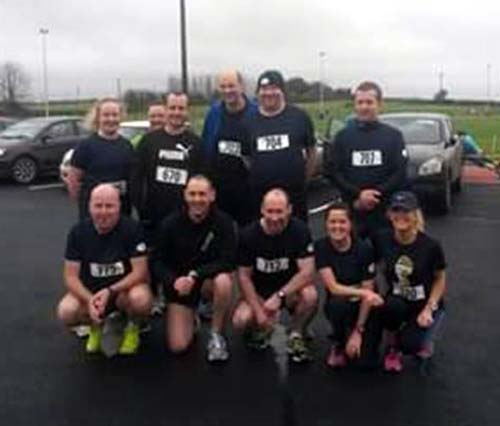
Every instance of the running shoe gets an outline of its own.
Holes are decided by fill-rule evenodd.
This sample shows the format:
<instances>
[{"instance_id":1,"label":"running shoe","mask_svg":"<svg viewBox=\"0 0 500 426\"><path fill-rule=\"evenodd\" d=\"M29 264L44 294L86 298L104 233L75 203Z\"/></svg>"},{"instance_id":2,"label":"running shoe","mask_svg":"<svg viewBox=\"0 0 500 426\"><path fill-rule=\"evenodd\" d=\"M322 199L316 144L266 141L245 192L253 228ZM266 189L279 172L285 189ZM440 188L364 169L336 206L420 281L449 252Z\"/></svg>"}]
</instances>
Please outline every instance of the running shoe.
<instances>
[{"instance_id":1,"label":"running shoe","mask_svg":"<svg viewBox=\"0 0 500 426\"><path fill-rule=\"evenodd\" d=\"M122 355L132 355L137 353L140 343L140 331L139 327L135 322L129 321L125 328L123 332L123 339L121 343L118 353Z\"/></svg>"},{"instance_id":2,"label":"running shoe","mask_svg":"<svg viewBox=\"0 0 500 426\"><path fill-rule=\"evenodd\" d=\"M272 330L249 329L244 332L243 337L246 347L252 350L261 351L267 349L270 345L270 339L272 334Z\"/></svg>"},{"instance_id":3,"label":"running shoe","mask_svg":"<svg viewBox=\"0 0 500 426\"><path fill-rule=\"evenodd\" d=\"M393 372L398 373L403 370L402 353L393 349L390 349L385 356L384 361L384 370L387 372Z\"/></svg>"},{"instance_id":4,"label":"running shoe","mask_svg":"<svg viewBox=\"0 0 500 426\"><path fill-rule=\"evenodd\" d=\"M331 368L337 369L345 367L347 364L347 359L344 350L335 344L331 346L331 347L326 360L326 364Z\"/></svg>"},{"instance_id":5,"label":"running shoe","mask_svg":"<svg viewBox=\"0 0 500 426\"><path fill-rule=\"evenodd\" d=\"M207 345L207 358L209 362L213 362L226 361L229 357L226 340L223 335L217 332L212 331Z\"/></svg>"},{"instance_id":6,"label":"running shoe","mask_svg":"<svg viewBox=\"0 0 500 426\"><path fill-rule=\"evenodd\" d=\"M433 343L432 343L422 346L418 352L417 350L416 356L420 359L431 359L434 353L434 347Z\"/></svg>"},{"instance_id":7,"label":"running shoe","mask_svg":"<svg viewBox=\"0 0 500 426\"><path fill-rule=\"evenodd\" d=\"M99 352L101 347L102 329L99 325L91 325L89 328L88 335L86 343L86 353L93 354Z\"/></svg>"},{"instance_id":8,"label":"running shoe","mask_svg":"<svg viewBox=\"0 0 500 426\"><path fill-rule=\"evenodd\" d=\"M304 338L301 333L295 332L291 332L288 338L287 345L287 351L290 356L292 361L296 363L301 363L312 360L311 354Z\"/></svg>"},{"instance_id":9,"label":"running shoe","mask_svg":"<svg viewBox=\"0 0 500 426\"><path fill-rule=\"evenodd\" d=\"M71 330L77 337L81 338L88 337L88 336L90 332L90 327L91 326L82 324L83 325L78 325L71 328Z\"/></svg>"},{"instance_id":10,"label":"running shoe","mask_svg":"<svg viewBox=\"0 0 500 426\"><path fill-rule=\"evenodd\" d=\"M127 325L127 317L118 311L113 311L104 319L102 327L101 350L108 358L114 356L119 352L123 339L124 331Z\"/></svg>"}]
</instances>

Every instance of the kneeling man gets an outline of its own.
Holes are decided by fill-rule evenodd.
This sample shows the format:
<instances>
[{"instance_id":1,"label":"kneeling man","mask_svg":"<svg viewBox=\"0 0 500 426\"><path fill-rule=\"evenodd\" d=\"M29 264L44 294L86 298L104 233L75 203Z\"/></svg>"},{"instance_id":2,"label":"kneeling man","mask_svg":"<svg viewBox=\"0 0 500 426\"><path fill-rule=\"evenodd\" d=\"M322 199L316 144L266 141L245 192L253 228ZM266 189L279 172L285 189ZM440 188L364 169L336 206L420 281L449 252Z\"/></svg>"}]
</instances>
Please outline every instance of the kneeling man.
<instances>
[{"instance_id":1,"label":"kneeling man","mask_svg":"<svg viewBox=\"0 0 500 426\"><path fill-rule=\"evenodd\" d=\"M267 347L272 328L282 308L286 307L291 313L291 329L288 340L288 351L293 362L305 362L311 357L304 339L304 331L316 311L318 303L318 294L314 284L314 250L309 228L300 220L292 216L292 207L287 193L281 189L270 189L264 196L261 207L261 219L250 224L242 231L238 253L238 274L242 298L236 309L233 319L233 325L238 329L247 331L245 335L249 346L259 349Z\"/></svg>"},{"instance_id":2,"label":"kneeling man","mask_svg":"<svg viewBox=\"0 0 500 426\"><path fill-rule=\"evenodd\" d=\"M117 310L127 315L129 320L124 330L123 339L118 351L121 354L132 354L137 351L139 344L139 332L137 320L148 315L151 308L152 297L148 285L148 272L146 256L146 246L139 224L130 218L120 216L120 199L118 190L110 184L102 184L95 187L91 193L89 210L90 218L81 221L72 228L67 239L64 268L64 278L68 292L59 303L57 311L58 317L67 327L90 323L90 332L85 350L90 353L98 352L101 348L102 324L108 313Z\"/></svg>"},{"instance_id":3,"label":"kneeling man","mask_svg":"<svg viewBox=\"0 0 500 426\"><path fill-rule=\"evenodd\" d=\"M159 232L154 264L155 268L155 275L163 284L167 301L166 323L167 343L171 351L177 353L184 352L189 346L193 338L195 318L195 310L202 295L213 300L213 313L210 336L207 347L207 358L209 362L228 360L229 354L226 341L223 334L225 320L230 308L232 293L232 273L234 269L234 256L236 249L235 224L229 216L215 207L215 190L210 180L202 175L195 175L189 179L184 190L184 206L180 211L172 213L163 221Z\"/></svg>"}]
</instances>

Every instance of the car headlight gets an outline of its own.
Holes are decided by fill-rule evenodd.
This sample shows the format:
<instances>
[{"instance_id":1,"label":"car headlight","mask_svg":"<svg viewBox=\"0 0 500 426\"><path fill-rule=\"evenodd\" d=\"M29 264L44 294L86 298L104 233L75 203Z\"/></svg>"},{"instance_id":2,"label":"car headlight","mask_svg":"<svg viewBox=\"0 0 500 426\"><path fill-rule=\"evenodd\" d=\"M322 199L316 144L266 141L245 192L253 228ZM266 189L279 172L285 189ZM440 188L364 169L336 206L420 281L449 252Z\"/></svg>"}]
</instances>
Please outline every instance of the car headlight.
<instances>
[{"instance_id":1,"label":"car headlight","mask_svg":"<svg viewBox=\"0 0 500 426\"><path fill-rule=\"evenodd\" d=\"M2 148L0 148L0 157L5 155L7 151L6 149Z\"/></svg>"},{"instance_id":2,"label":"car headlight","mask_svg":"<svg viewBox=\"0 0 500 426\"><path fill-rule=\"evenodd\" d=\"M439 158L434 157L420 165L420 166L418 170L418 174L421 176L440 174L442 170L443 166L443 160Z\"/></svg>"}]
</instances>

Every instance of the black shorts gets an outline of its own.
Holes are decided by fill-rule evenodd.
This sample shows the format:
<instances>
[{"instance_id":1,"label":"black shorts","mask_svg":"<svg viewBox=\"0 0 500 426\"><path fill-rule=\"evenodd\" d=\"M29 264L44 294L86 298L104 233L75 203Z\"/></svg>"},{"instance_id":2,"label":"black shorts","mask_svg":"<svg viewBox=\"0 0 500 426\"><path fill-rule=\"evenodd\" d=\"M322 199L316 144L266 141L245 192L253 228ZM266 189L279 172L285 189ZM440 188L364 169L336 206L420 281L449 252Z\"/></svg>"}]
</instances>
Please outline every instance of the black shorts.
<instances>
[{"instance_id":1,"label":"black shorts","mask_svg":"<svg viewBox=\"0 0 500 426\"><path fill-rule=\"evenodd\" d=\"M162 284L164 289L164 293L166 300L167 304L172 303L181 305L187 307L191 309L195 309L198 305L199 301L201 297L201 292L202 284L196 284L188 295L179 295L179 294L174 287L174 283L177 277L173 277Z\"/></svg>"}]
</instances>

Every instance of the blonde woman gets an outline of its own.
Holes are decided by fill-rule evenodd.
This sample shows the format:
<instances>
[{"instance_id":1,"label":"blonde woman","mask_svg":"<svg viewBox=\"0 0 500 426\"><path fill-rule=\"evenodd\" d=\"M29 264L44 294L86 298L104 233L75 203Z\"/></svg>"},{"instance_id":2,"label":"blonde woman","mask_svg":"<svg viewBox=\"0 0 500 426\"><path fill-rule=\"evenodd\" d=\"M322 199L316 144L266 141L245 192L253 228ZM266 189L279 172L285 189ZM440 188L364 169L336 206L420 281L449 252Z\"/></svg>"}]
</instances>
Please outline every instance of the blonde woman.
<instances>
[{"instance_id":1,"label":"blonde woman","mask_svg":"<svg viewBox=\"0 0 500 426\"><path fill-rule=\"evenodd\" d=\"M399 372L403 369L403 353L416 355L419 360L424 361L429 360L433 353L433 338L444 314L443 296L446 288L445 270L446 266L445 257L440 243L425 233L423 219L416 196L411 192L404 191L396 193L391 197L388 210L388 217L392 227L391 231L379 235L375 241L378 257L383 260L385 277L388 285L388 291L382 311L382 320L386 335L387 347L383 365L386 371Z\"/></svg>"},{"instance_id":2,"label":"blonde woman","mask_svg":"<svg viewBox=\"0 0 500 426\"><path fill-rule=\"evenodd\" d=\"M88 217L88 203L89 195L93 188L101 183L111 183L120 190L122 213L130 214L129 184L134 155L133 149L129 141L122 137L118 131L123 112L122 106L118 100L113 98L105 98L96 102L89 113L87 119L88 125L94 132L77 146L72 156L68 187L70 196L79 201L79 209L80 219Z\"/></svg>"}]
</instances>

